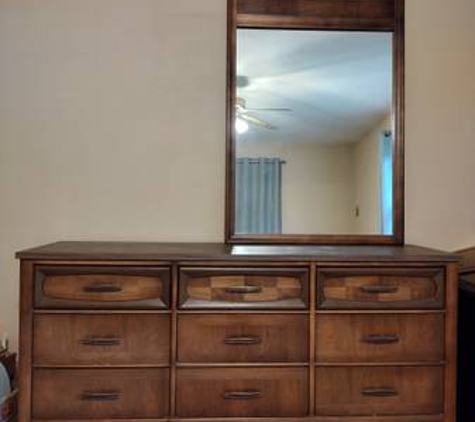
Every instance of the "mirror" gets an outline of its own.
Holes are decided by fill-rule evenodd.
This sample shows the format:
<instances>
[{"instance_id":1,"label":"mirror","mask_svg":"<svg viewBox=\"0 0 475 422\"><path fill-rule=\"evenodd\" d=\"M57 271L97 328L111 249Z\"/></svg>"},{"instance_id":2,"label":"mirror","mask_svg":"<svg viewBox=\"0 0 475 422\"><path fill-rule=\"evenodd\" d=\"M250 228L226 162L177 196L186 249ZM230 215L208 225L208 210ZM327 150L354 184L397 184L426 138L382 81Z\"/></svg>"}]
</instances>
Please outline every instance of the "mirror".
<instances>
[{"instance_id":1,"label":"mirror","mask_svg":"<svg viewBox=\"0 0 475 422\"><path fill-rule=\"evenodd\" d=\"M392 34L364 32L263 30L259 29L239 29L237 34L236 139L236 182L235 193L236 215L236 234L392 234L392 138L391 134L392 82Z\"/></svg>"},{"instance_id":2,"label":"mirror","mask_svg":"<svg viewBox=\"0 0 475 422\"><path fill-rule=\"evenodd\" d=\"M232 101L228 110L228 128L231 145L228 166L231 170L228 212L228 240L232 243L264 243L269 240L279 243L396 243L402 242L402 181L401 144L397 137L401 91L397 84L400 79L396 63L398 51L395 31L358 28L326 29L256 25L254 20L252 26L236 26L233 36L230 96Z\"/></svg>"}]
</instances>

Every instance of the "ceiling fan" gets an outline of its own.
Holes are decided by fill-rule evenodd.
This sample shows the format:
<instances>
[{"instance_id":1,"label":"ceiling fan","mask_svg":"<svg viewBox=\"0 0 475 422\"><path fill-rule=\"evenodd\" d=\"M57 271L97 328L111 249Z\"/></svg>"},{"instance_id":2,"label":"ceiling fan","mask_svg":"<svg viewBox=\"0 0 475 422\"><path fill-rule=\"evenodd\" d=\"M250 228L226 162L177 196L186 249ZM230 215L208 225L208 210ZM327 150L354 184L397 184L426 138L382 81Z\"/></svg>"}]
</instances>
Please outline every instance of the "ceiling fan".
<instances>
[{"instance_id":1,"label":"ceiling fan","mask_svg":"<svg viewBox=\"0 0 475 422\"><path fill-rule=\"evenodd\" d=\"M292 110L288 108L247 108L245 99L241 97L236 97L236 129L238 133L245 133L249 128L249 124L270 130L277 130L278 127L263 119L256 115L256 112L291 112Z\"/></svg>"}]
</instances>

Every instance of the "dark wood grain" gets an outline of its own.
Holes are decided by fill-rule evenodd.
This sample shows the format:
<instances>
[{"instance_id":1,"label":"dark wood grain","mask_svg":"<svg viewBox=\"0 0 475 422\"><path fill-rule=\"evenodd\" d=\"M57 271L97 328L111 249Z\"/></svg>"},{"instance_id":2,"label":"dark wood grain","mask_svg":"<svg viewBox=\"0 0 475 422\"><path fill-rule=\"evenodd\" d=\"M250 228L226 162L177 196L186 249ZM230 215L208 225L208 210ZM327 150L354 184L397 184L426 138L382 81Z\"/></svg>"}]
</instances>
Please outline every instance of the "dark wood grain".
<instances>
[{"instance_id":1,"label":"dark wood grain","mask_svg":"<svg viewBox=\"0 0 475 422\"><path fill-rule=\"evenodd\" d=\"M115 315L97 314L95 315L36 315L34 321L34 365L64 366L71 365L79 366L98 365L108 364L108 366L121 365L169 365L170 333L170 315Z\"/></svg>"},{"instance_id":2,"label":"dark wood grain","mask_svg":"<svg viewBox=\"0 0 475 422\"><path fill-rule=\"evenodd\" d=\"M224 261L256 261L260 264L264 261L272 262L314 260L321 262L335 261L368 262L372 261L409 262L455 262L459 260L458 255L412 245L398 246L303 246L279 246L275 245L249 246L230 246L223 243L149 243L127 242L73 242L63 241L17 252L17 258L33 260L72 261L114 261L118 264L124 261L187 261L213 260Z\"/></svg>"},{"instance_id":3,"label":"dark wood grain","mask_svg":"<svg viewBox=\"0 0 475 422\"><path fill-rule=\"evenodd\" d=\"M269 309L305 309L308 305L308 269L263 268L182 268L180 272L180 282L179 305L184 309L214 308Z\"/></svg>"},{"instance_id":4,"label":"dark wood grain","mask_svg":"<svg viewBox=\"0 0 475 422\"><path fill-rule=\"evenodd\" d=\"M359 309L389 308L398 309L435 309L444 307L445 293L445 276L443 268L412 269L389 268L331 268L319 269L317 274L318 294L318 301L317 306L322 309L336 309L340 308Z\"/></svg>"},{"instance_id":5,"label":"dark wood grain","mask_svg":"<svg viewBox=\"0 0 475 422\"><path fill-rule=\"evenodd\" d=\"M21 261L20 268L20 314L19 361L19 374L18 378L19 388L19 401L18 418L19 422L28 422L31 420L32 372L33 360L32 362L33 334L33 312L34 284L34 267L32 261Z\"/></svg>"},{"instance_id":6,"label":"dark wood grain","mask_svg":"<svg viewBox=\"0 0 475 422\"><path fill-rule=\"evenodd\" d=\"M180 362L200 362L223 363L241 362L245 363L254 362L280 362L284 363L299 362L308 362L308 316L300 315L247 315L231 314L229 315L180 315L178 321L178 357Z\"/></svg>"},{"instance_id":7,"label":"dark wood grain","mask_svg":"<svg viewBox=\"0 0 475 422\"><path fill-rule=\"evenodd\" d=\"M447 311L445 332L446 350L445 384L444 408L447 422L456 422L457 377L457 326L458 304L458 288L457 284L458 278L458 265L452 264L447 267L447 282L446 307Z\"/></svg>"},{"instance_id":8,"label":"dark wood grain","mask_svg":"<svg viewBox=\"0 0 475 422\"><path fill-rule=\"evenodd\" d=\"M237 23L239 27L297 28L326 29L369 29L390 30L394 28L394 0L365 0L355 1L316 0L312 1L302 0L289 1L285 0L237 0Z\"/></svg>"},{"instance_id":9,"label":"dark wood grain","mask_svg":"<svg viewBox=\"0 0 475 422\"><path fill-rule=\"evenodd\" d=\"M226 165L226 201L225 226L226 242L233 244L295 244L400 245L404 244L404 168L405 82L404 71L405 49L404 0L228 0L227 100ZM238 28L258 28L363 31L390 31L394 33L393 62L393 85L392 130L394 134L393 161L393 235L327 235L323 233L302 235L286 234L257 235L237 234L234 228L235 212L234 178L235 168L235 142L234 125L236 66L236 35Z\"/></svg>"},{"instance_id":10,"label":"dark wood grain","mask_svg":"<svg viewBox=\"0 0 475 422\"><path fill-rule=\"evenodd\" d=\"M329 362L406 362L410 361L422 363L427 362L443 362L445 358L444 343L445 317L444 313L432 313L430 314L406 315L393 314L389 315L376 315L372 314L360 315L356 314L344 315L319 315L316 324L316 363Z\"/></svg>"},{"instance_id":11,"label":"dark wood grain","mask_svg":"<svg viewBox=\"0 0 475 422\"><path fill-rule=\"evenodd\" d=\"M146 418L159 418L168 414L169 396L169 388L168 383L169 373L168 369L98 370L42 370L35 370L33 388L33 419L69 419ZM110 393L117 396L113 399L84 397L88 394L101 394Z\"/></svg>"},{"instance_id":12,"label":"dark wood grain","mask_svg":"<svg viewBox=\"0 0 475 422\"><path fill-rule=\"evenodd\" d=\"M238 368L226 369L220 368L218 369L179 369L177 375L177 414L182 417L253 417L278 416L282 417L299 416L305 416L308 412L308 370L301 368L284 369L272 368L257 368L245 370ZM226 393L260 393L250 397L227 399Z\"/></svg>"},{"instance_id":13,"label":"dark wood grain","mask_svg":"<svg viewBox=\"0 0 475 422\"><path fill-rule=\"evenodd\" d=\"M434 251L412 247L245 247L216 256L207 252L227 249L222 245L198 247L194 244L169 247L163 244L118 244L100 243L91 254L85 249L89 243L79 244L72 242L39 248L45 259L22 260L22 343L25 353L21 358L23 394L20 422L51 418L58 420L163 419L206 422L226 417L228 421L247 422L262 416L262 422L277 422L281 417L294 422L307 420L334 422L350 418L352 422L453 422L455 385L455 319L458 257ZM171 269L169 308L108 308L104 305L73 309L66 307L34 309L33 291L35 267L80 268L128 268L135 271L152 270L158 266ZM180 309L180 286L187 280L179 277L184 270L190 278L224 277L248 286L282 278L306 283L303 308L242 308L239 301L227 301L223 308ZM365 292L378 307L358 306L327 309L317 307L317 290L323 283L316 277L323 271L325 281L336 276L345 288L350 278L372 277L368 286L390 285L391 292ZM394 293L394 287L409 288L414 278L446 286L436 309L428 309L421 300L406 309L395 309L392 301L380 300L381 295ZM358 402L353 394L359 381L381 380L381 385L367 385L367 394ZM151 392L160 395L160 415L140 403L143 397L152 402ZM76 385L92 387L86 404L78 403ZM91 346L80 342L84 337L112 343ZM124 251L123 259L102 259L111 252ZM389 392L389 380L398 386L398 397ZM163 381L153 381L155 371L165 371ZM31 415L31 398L42 415ZM89 257L82 261L77 254L70 255L72 249ZM144 250L153 251L154 260L143 255ZM69 257L57 253L66 246ZM31 397L32 371L35 388ZM410 288L404 294L413 297L414 293ZM417 412L434 412L419 417ZM434 296L434 289L422 290ZM340 406L341 395L348 395ZM371 341L360 344L365 336ZM376 411L387 416L373 416ZM119 346L116 353L108 350ZM175 255L179 249L185 255Z\"/></svg>"},{"instance_id":14,"label":"dark wood grain","mask_svg":"<svg viewBox=\"0 0 475 422\"><path fill-rule=\"evenodd\" d=\"M38 266L36 270L35 283L35 306L39 308L144 308L167 308L169 304L169 282L170 276L168 268L153 268L90 266Z\"/></svg>"},{"instance_id":15,"label":"dark wood grain","mask_svg":"<svg viewBox=\"0 0 475 422\"><path fill-rule=\"evenodd\" d=\"M339 422L339 420L345 420L349 422L444 422L444 415L418 415L415 419L414 416L397 415L395 416L373 416L365 417L365 416L340 419L337 417L313 416L314 417L296 418L292 417L288 418L264 417L255 418L251 417L246 417L226 418L224 422ZM169 422L217 422L216 418L172 418L166 421ZM95 422L119 422L117 421L92 421ZM140 422L155 422L143 420ZM70 422L80 422L78 421L67 421Z\"/></svg>"},{"instance_id":16,"label":"dark wood grain","mask_svg":"<svg viewBox=\"0 0 475 422\"><path fill-rule=\"evenodd\" d=\"M397 368L347 368L336 367L332 368L316 368L317 385L316 390L316 414L324 416L400 415L436 415L444 412L444 369L431 367Z\"/></svg>"}]
</instances>

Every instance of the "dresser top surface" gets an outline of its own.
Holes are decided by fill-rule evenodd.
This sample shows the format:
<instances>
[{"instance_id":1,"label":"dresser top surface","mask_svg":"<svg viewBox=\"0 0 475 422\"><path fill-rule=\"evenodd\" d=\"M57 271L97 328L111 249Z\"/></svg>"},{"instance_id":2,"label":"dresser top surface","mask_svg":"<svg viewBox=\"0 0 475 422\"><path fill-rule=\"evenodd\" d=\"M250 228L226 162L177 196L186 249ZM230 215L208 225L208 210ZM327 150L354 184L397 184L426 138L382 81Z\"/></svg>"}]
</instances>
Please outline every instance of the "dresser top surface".
<instances>
[{"instance_id":1,"label":"dresser top surface","mask_svg":"<svg viewBox=\"0 0 475 422\"><path fill-rule=\"evenodd\" d=\"M61 241L29 249L16 253L16 258L34 260L174 260L221 260L225 261L240 260L276 260L281 261L290 260L343 261L392 261L413 262L417 261L440 262L459 261L459 256L431 249L409 245L401 246L232 246L221 243L165 243L143 242L93 242Z\"/></svg>"}]
</instances>

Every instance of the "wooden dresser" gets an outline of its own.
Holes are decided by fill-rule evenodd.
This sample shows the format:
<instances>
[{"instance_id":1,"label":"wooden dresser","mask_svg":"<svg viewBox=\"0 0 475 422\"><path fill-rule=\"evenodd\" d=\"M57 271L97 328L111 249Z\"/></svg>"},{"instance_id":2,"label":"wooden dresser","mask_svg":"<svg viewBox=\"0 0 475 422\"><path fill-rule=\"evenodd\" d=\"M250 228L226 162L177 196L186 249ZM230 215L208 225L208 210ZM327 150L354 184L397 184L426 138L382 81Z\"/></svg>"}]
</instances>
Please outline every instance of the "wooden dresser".
<instances>
[{"instance_id":1,"label":"wooden dresser","mask_svg":"<svg viewBox=\"0 0 475 422\"><path fill-rule=\"evenodd\" d=\"M455 422L457 257L418 247L363 246L347 247L229 247L222 244L187 244L60 242L17 253L21 261L20 422L39 421L117 420L270 421L286 421L411 422Z\"/></svg>"}]
</instances>

